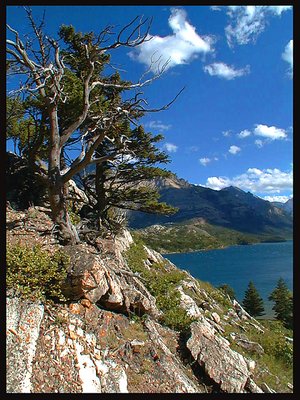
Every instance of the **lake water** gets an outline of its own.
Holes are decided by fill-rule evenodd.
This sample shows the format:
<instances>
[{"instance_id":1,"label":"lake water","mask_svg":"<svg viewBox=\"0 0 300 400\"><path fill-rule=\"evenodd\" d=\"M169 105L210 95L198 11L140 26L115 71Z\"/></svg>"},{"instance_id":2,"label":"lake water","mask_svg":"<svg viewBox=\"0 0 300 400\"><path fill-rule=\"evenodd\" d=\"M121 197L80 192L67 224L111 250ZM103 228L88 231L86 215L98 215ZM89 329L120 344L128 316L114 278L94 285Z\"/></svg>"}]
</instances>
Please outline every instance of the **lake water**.
<instances>
[{"instance_id":1,"label":"lake water","mask_svg":"<svg viewBox=\"0 0 300 400\"><path fill-rule=\"evenodd\" d=\"M264 301L266 316L272 316L272 303L267 300L269 295L275 287L279 278L282 277L291 291L293 287L293 241L276 243L262 243L253 245L241 246L233 246L223 249L211 250L187 253L173 254L165 254L164 256L180 268L188 271L195 277L203 281L210 282L214 287L226 283L234 289L236 297L239 302L243 300L249 281L252 280L260 295Z\"/></svg>"}]
</instances>

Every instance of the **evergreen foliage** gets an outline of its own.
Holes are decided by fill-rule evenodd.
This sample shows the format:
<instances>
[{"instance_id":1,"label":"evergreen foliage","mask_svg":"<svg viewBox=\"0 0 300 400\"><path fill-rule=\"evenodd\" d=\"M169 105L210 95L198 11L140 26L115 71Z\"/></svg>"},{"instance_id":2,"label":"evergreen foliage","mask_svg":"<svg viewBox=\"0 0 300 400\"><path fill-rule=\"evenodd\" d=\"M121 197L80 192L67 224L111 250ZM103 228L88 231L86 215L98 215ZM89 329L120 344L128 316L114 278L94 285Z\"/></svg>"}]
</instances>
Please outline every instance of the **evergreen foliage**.
<instances>
[{"instance_id":1,"label":"evergreen foliage","mask_svg":"<svg viewBox=\"0 0 300 400\"><path fill-rule=\"evenodd\" d=\"M153 135L145 131L141 125L131 130L129 124L125 121L120 128L123 135L127 137L128 143L125 149L121 149L117 134L113 134L115 141L105 140L97 151L98 156L104 157L110 154L118 153L120 155L116 159L104 162L92 168L89 173L79 176L79 180L89 198L93 206L89 207L88 211L94 214L96 220L100 220L104 224L109 226L113 223L110 218L110 210L116 208L122 210L136 210L151 213L171 214L177 211L177 209L159 201L159 195L156 188L150 183L156 179L162 177L168 177L171 173L157 166L160 164L169 162L167 154L157 148L155 144L163 139L162 135Z\"/></svg>"},{"instance_id":2,"label":"evergreen foliage","mask_svg":"<svg viewBox=\"0 0 300 400\"><path fill-rule=\"evenodd\" d=\"M148 79L144 73L136 83L121 80L119 72L109 74L110 53L121 47L133 48L149 40L148 35L151 23L149 19L135 19L120 29L119 34L113 33L109 25L98 34L91 32L76 32L73 26L62 25L58 32L58 39L47 36L44 29L44 19L39 24L35 21L30 8L24 8L30 27L30 32L21 39L21 35L14 28L7 25L7 73L20 75L20 89L9 94L7 104L7 137L13 140L20 152L28 161L30 167L37 163L45 168L40 174L40 178L47 190L53 219L58 228L59 238L63 244L80 242L79 235L70 218L68 210L68 182L87 167L96 165L96 206L99 218L107 211L106 207L107 199L111 197L106 192L108 186L100 174L110 171L105 176L115 176L115 183L119 181L114 170L121 171L121 179L130 174L133 159L143 160L131 175L135 175L135 183L142 179L163 174L156 164L167 161L166 155L162 152L158 151L155 144L161 137L145 133L138 125L139 119L147 112L154 112L169 108L178 95L169 103L158 109L146 109L147 101L142 96L143 92L135 90L150 84L164 72L166 65L158 67L157 72ZM136 199L144 210L163 212L170 212L171 208L159 203L155 192L147 189L137 191L137 186L129 192L127 187L121 194L114 183L113 191L118 195L117 204L124 206L132 203L132 199ZM139 128L132 129L131 124Z\"/></svg>"},{"instance_id":3,"label":"evergreen foliage","mask_svg":"<svg viewBox=\"0 0 300 400\"><path fill-rule=\"evenodd\" d=\"M252 281L250 281L247 290L246 289L245 294L244 298L242 302L242 305L245 309L251 316L256 317L263 315L264 313L263 299L260 296L257 290Z\"/></svg>"},{"instance_id":4,"label":"evergreen foliage","mask_svg":"<svg viewBox=\"0 0 300 400\"><path fill-rule=\"evenodd\" d=\"M33 299L41 299L45 298L62 301L66 300L62 288L67 276L67 270L70 261L68 255L58 249L53 255L39 246L31 248L19 245L11 245L7 247L6 261L7 267L6 280L7 288L12 289L21 297Z\"/></svg>"},{"instance_id":5,"label":"evergreen foliage","mask_svg":"<svg viewBox=\"0 0 300 400\"><path fill-rule=\"evenodd\" d=\"M275 313L276 319L282 322L288 328L293 329L293 296L291 292L288 288L283 278L280 278L277 283L276 287L269 296L269 300L275 303L272 308Z\"/></svg>"}]
</instances>

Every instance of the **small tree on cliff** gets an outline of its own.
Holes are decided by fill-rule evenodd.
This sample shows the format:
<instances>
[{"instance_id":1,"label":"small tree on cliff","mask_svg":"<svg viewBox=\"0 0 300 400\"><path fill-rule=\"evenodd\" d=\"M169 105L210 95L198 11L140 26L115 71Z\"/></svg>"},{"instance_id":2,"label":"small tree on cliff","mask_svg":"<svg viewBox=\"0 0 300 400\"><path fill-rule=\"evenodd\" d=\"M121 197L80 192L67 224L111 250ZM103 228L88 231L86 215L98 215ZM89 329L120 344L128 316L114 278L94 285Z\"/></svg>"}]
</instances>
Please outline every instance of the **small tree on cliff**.
<instances>
[{"instance_id":1,"label":"small tree on cliff","mask_svg":"<svg viewBox=\"0 0 300 400\"><path fill-rule=\"evenodd\" d=\"M170 176L170 172L155 166L158 164L169 162L167 154L156 147L156 143L162 139L161 135L154 136L145 132L141 125L132 130L126 122L122 128L122 132L127 132L126 137L128 141L127 149L119 154L119 158L115 160L96 165L94 170L81 178L81 182L85 189L85 193L92 199L92 208L95 215L97 216L96 221L109 225L113 224L110 214L112 210L116 208L126 210L136 210L151 213L156 213L169 214L174 213L176 209L164 203L158 201L159 195L153 181L157 178ZM106 141L99 150L99 154L103 155L116 151L114 147L118 146L117 140L113 141Z\"/></svg>"},{"instance_id":2,"label":"small tree on cliff","mask_svg":"<svg viewBox=\"0 0 300 400\"><path fill-rule=\"evenodd\" d=\"M260 296L257 290L252 281L250 281L247 290L245 291L245 295L243 300L242 305L249 314L254 317L260 316L264 314L264 311L263 300Z\"/></svg>"},{"instance_id":3,"label":"small tree on cliff","mask_svg":"<svg viewBox=\"0 0 300 400\"><path fill-rule=\"evenodd\" d=\"M269 296L269 300L274 302L272 309L274 310L276 318L277 319L283 322L285 326L291 329L293 328L293 299L292 292L288 288L283 278L280 278L277 283L276 287Z\"/></svg>"},{"instance_id":4,"label":"small tree on cliff","mask_svg":"<svg viewBox=\"0 0 300 400\"><path fill-rule=\"evenodd\" d=\"M146 80L145 73L137 83L117 83L112 77L103 75L104 66L109 64L109 52L121 47L135 47L150 39L149 32L151 21L137 18L121 29L114 42L109 45L112 35L112 27L107 27L96 36L93 32L85 34L77 33L72 26L62 26L59 31L59 41L46 36L43 30L44 20L38 25L34 20L30 9L25 9L33 31L33 36L22 41L17 30L7 24L7 69L14 74L19 74L23 80L20 90L33 108L34 112L31 116L33 123L30 127L29 137L30 159L35 161L44 145L47 150L47 169L41 177L48 190L53 220L58 227L63 242L75 243L79 240L77 232L70 220L66 202L68 181L90 164L101 164L118 157L119 153L112 153L101 156L97 156L97 149L107 139L111 139L109 133L116 124L125 117L134 122L143 112L165 110L174 100L159 109L148 110L143 107L145 102L140 93L127 97L127 101L120 101L117 107L106 106L103 100L103 91L112 88L129 91L146 86L163 73L165 65L158 69L157 74L153 77ZM67 148L75 143L81 143L81 153L66 164ZM128 144L123 140L123 148Z\"/></svg>"}]
</instances>

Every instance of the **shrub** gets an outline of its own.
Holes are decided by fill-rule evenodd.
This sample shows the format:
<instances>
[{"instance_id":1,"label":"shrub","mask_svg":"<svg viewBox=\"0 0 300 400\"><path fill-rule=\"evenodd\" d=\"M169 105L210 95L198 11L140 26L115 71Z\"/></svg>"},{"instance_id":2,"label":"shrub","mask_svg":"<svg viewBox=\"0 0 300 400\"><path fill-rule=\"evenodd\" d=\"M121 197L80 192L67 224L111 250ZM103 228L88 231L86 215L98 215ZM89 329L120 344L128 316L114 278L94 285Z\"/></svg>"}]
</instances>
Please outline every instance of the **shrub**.
<instances>
[{"instance_id":1,"label":"shrub","mask_svg":"<svg viewBox=\"0 0 300 400\"><path fill-rule=\"evenodd\" d=\"M70 261L69 256L58 249L53 255L37 246L30 248L26 246L17 245L7 246L7 253L6 257L7 269L6 279L7 287L15 290L22 297L36 299L49 298L55 300L66 300L62 292L62 286L67 276L67 268Z\"/></svg>"},{"instance_id":2,"label":"shrub","mask_svg":"<svg viewBox=\"0 0 300 400\"><path fill-rule=\"evenodd\" d=\"M132 271L140 273L143 279L144 284L149 291L156 299L157 307L164 313L160 320L164 324L173 329L184 331L188 328L193 319L188 316L185 310L180 307L180 294L176 288L180 281L185 278L186 274L182 271L176 270L167 272L165 269L163 263L154 263L149 271L145 268L144 261L147 257L147 254L140 239L135 242L126 253L126 257L128 264Z\"/></svg>"},{"instance_id":3,"label":"shrub","mask_svg":"<svg viewBox=\"0 0 300 400\"><path fill-rule=\"evenodd\" d=\"M221 284L223 285L220 285L217 289L221 290L224 294L229 296L231 299L232 300L236 298L236 296L234 290L230 285L226 284Z\"/></svg>"},{"instance_id":4,"label":"shrub","mask_svg":"<svg viewBox=\"0 0 300 400\"><path fill-rule=\"evenodd\" d=\"M147 259L147 254L142 241L140 240L136 240L130 247L126 252L125 256L128 264L132 271L134 272L138 272L140 273L145 271L144 265L143 261Z\"/></svg>"}]
</instances>

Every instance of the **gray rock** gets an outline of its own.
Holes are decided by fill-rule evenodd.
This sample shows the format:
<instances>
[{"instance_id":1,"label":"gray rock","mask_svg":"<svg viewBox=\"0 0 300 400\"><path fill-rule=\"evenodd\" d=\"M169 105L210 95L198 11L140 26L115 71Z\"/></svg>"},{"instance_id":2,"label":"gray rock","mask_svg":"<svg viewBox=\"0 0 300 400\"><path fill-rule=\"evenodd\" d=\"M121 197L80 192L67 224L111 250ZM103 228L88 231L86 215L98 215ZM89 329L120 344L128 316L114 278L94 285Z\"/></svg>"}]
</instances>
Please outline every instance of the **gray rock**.
<instances>
[{"instance_id":1,"label":"gray rock","mask_svg":"<svg viewBox=\"0 0 300 400\"><path fill-rule=\"evenodd\" d=\"M7 316L6 324L7 328L6 353L7 355L7 393L30 393L31 389L31 382L32 364L35 354L37 341L39 336L40 325L44 314L44 306L38 303L29 303L20 301L18 298L7 298L6 304Z\"/></svg>"},{"instance_id":2,"label":"gray rock","mask_svg":"<svg viewBox=\"0 0 300 400\"><path fill-rule=\"evenodd\" d=\"M195 360L197 360L200 366L204 368L209 377L217 383L223 391L231 393L242 393L250 376L250 372L245 358L240 354L230 349L228 341L221 337L216 335L214 330L206 320L202 319L201 321L198 321L191 324L191 336L187 343L187 346Z\"/></svg>"},{"instance_id":3,"label":"gray rock","mask_svg":"<svg viewBox=\"0 0 300 400\"><path fill-rule=\"evenodd\" d=\"M196 393L200 391L193 381L187 376L181 364L179 359L169 349L164 342L161 336L158 331L159 324L149 318L148 317L144 324L148 330L149 336L151 340L159 350L163 353L164 357L160 357L160 365L164 372L168 375L170 380L174 383L176 383L176 393Z\"/></svg>"},{"instance_id":4,"label":"gray rock","mask_svg":"<svg viewBox=\"0 0 300 400\"><path fill-rule=\"evenodd\" d=\"M245 349L248 351L259 354L260 355L264 354L264 350L262 346L259 343L248 340L246 337L242 337L240 334L240 336L236 336L235 339L236 344Z\"/></svg>"}]
</instances>

